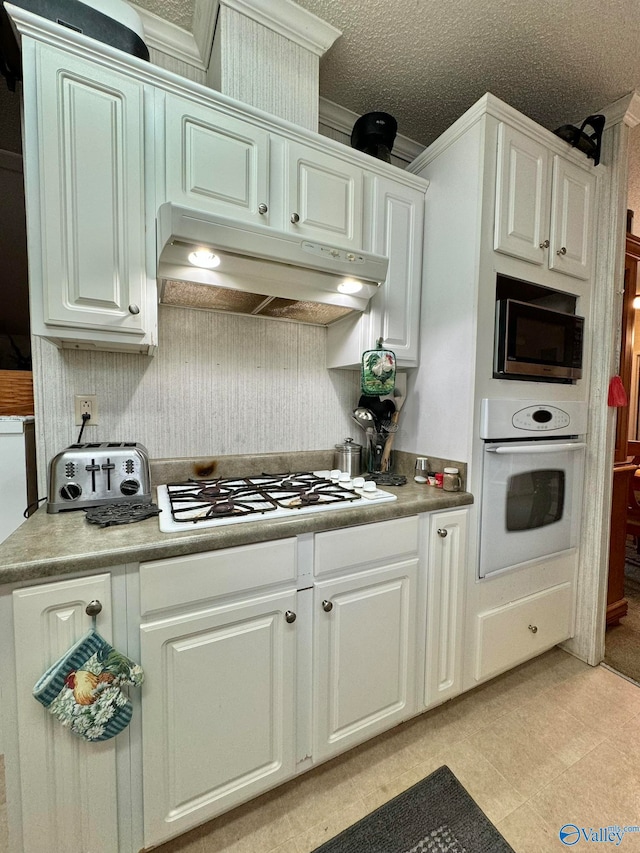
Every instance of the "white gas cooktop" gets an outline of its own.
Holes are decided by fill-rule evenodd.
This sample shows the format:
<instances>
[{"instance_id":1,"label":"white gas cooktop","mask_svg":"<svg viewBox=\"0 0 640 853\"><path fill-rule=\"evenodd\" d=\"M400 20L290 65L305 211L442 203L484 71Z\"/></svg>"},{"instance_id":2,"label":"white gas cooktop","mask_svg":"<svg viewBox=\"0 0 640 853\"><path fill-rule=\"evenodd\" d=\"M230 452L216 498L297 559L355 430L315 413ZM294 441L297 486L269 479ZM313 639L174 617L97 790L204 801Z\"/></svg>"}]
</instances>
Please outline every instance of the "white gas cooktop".
<instances>
[{"instance_id":1,"label":"white gas cooktop","mask_svg":"<svg viewBox=\"0 0 640 853\"><path fill-rule=\"evenodd\" d=\"M361 488L353 488L353 481L339 481L328 472L323 472L251 476L243 478L223 478L208 480L197 480L159 486L157 490L157 503L162 511L159 516L160 532L172 533L244 522L279 519L296 515L351 508L366 508L380 503L398 500L395 495L377 488L372 482Z\"/></svg>"}]
</instances>

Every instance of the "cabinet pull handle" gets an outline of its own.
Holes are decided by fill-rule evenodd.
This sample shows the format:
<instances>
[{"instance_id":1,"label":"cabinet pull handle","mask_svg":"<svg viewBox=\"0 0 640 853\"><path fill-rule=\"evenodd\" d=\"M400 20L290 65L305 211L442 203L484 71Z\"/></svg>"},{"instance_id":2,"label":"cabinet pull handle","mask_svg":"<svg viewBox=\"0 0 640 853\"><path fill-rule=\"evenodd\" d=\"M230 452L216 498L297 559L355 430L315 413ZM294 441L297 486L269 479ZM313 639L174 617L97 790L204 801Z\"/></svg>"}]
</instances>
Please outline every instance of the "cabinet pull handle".
<instances>
[{"instance_id":1,"label":"cabinet pull handle","mask_svg":"<svg viewBox=\"0 0 640 853\"><path fill-rule=\"evenodd\" d=\"M437 532L440 537L442 538L446 538L448 534L448 531L444 528L438 528Z\"/></svg>"},{"instance_id":2,"label":"cabinet pull handle","mask_svg":"<svg viewBox=\"0 0 640 853\"><path fill-rule=\"evenodd\" d=\"M322 603L322 607L325 612L330 612L333 608L333 604L331 601L327 600L323 600Z\"/></svg>"},{"instance_id":3,"label":"cabinet pull handle","mask_svg":"<svg viewBox=\"0 0 640 853\"><path fill-rule=\"evenodd\" d=\"M292 611L289 610L285 612L285 621L290 624L295 622L297 617L296 613Z\"/></svg>"},{"instance_id":4,"label":"cabinet pull handle","mask_svg":"<svg viewBox=\"0 0 640 853\"><path fill-rule=\"evenodd\" d=\"M295 212L291 214L290 220L292 224L296 224L298 223L300 219L299 214Z\"/></svg>"},{"instance_id":5,"label":"cabinet pull handle","mask_svg":"<svg viewBox=\"0 0 640 853\"><path fill-rule=\"evenodd\" d=\"M538 627L535 625L529 625L528 627L530 631L534 634L536 634L538 631Z\"/></svg>"},{"instance_id":6,"label":"cabinet pull handle","mask_svg":"<svg viewBox=\"0 0 640 853\"><path fill-rule=\"evenodd\" d=\"M102 610L102 603L98 600L91 600L85 609L85 613L90 616L93 617L97 616Z\"/></svg>"},{"instance_id":7,"label":"cabinet pull handle","mask_svg":"<svg viewBox=\"0 0 640 853\"><path fill-rule=\"evenodd\" d=\"M557 255L561 256L566 255L567 251L566 247L561 247L561 249L557 251Z\"/></svg>"},{"instance_id":8,"label":"cabinet pull handle","mask_svg":"<svg viewBox=\"0 0 640 853\"><path fill-rule=\"evenodd\" d=\"M544 249L549 248L550 244L550 243L549 239L546 239L545 241L539 244L540 249Z\"/></svg>"},{"instance_id":9,"label":"cabinet pull handle","mask_svg":"<svg viewBox=\"0 0 640 853\"><path fill-rule=\"evenodd\" d=\"M136 315L140 313L140 308L136 305L131 303L128 307L129 313L133 315Z\"/></svg>"},{"instance_id":10,"label":"cabinet pull handle","mask_svg":"<svg viewBox=\"0 0 640 853\"><path fill-rule=\"evenodd\" d=\"M266 214L268 211L268 207L265 203L260 203L258 207L258 213L262 215Z\"/></svg>"}]
</instances>

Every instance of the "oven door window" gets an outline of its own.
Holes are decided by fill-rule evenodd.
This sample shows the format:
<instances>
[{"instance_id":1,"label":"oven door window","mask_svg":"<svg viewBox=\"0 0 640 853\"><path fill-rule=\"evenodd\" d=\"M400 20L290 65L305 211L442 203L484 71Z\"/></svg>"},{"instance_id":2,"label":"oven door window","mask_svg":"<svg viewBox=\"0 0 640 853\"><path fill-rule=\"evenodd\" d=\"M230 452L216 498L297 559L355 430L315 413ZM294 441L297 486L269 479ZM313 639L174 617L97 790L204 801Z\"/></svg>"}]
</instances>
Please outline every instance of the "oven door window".
<instances>
[{"instance_id":1,"label":"oven door window","mask_svg":"<svg viewBox=\"0 0 640 853\"><path fill-rule=\"evenodd\" d=\"M559 521L563 518L565 490L565 471L555 469L540 469L512 475L508 478L506 497L506 528L507 532L516 531L534 530Z\"/></svg>"}]
</instances>

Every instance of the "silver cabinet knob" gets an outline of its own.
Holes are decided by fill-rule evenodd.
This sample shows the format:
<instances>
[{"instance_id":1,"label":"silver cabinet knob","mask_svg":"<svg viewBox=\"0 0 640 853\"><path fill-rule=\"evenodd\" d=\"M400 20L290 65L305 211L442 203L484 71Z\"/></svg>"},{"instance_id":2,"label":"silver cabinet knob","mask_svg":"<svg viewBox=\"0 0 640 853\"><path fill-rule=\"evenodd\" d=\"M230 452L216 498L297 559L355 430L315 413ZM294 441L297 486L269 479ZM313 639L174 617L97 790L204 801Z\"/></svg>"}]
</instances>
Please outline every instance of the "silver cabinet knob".
<instances>
[{"instance_id":1,"label":"silver cabinet knob","mask_svg":"<svg viewBox=\"0 0 640 853\"><path fill-rule=\"evenodd\" d=\"M322 607L325 612L330 612L333 608L333 604L331 601L327 600L323 600L322 603Z\"/></svg>"},{"instance_id":2,"label":"silver cabinet knob","mask_svg":"<svg viewBox=\"0 0 640 853\"><path fill-rule=\"evenodd\" d=\"M268 207L266 204L262 203L258 205L258 213L262 215L266 214L268 211Z\"/></svg>"},{"instance_id":3,"label":"silver cabinet knob","mask_svg":"<svg viewBox=\"0 0 640 853\"><path fill-rule=\"evenodd\" d=\"M534 634L536 634L538 631L538 627L534 625L529 625L528 627L530 631Z\"/></svg>"},{"instance_id":4,"label":"silver cabinet knob","mask_svg":"<svg viewBox=\"0 0 640 853\"><path fill-rule=\"evenodd\" d=\"M136 315L140 313L140 308L136 305L131 303L128 307L129 313L133 315Z\"/></svg>"},{"instance_id":5,"label":"silver cabinet knob","mask_svg":"<svg viewBox=\"0 0 640 853\"><path fill-rule=\"evenodd\" d=\"M85 609L85 613L90 616L93 617L97 616L102 610L102 603L98 600L91 600Z\"/></svg>"},{"instance_id":6,"label":"silver cabinet knob","mask_svg":"<svg viewBox=\"0 0 640 853\"><path fill-rule=\"evenodd\" d=\"M561 256L566 255L567 251L566 247L562 247L561 249L557 251L557 255Z\"/></svg>"},{"instance_id":7,"label":"silver cabinet knob","mask_svg":"<svg viewBox=\"0 0 640 853\"><path fill-rule=\"evenodd\" d=\"M285 612L285 621L290 624L295 622L297 617L296 613L292 611L289 610Z\"/></svg>"},{"instance_id":8,"label":"silver cabinet knob","mask_svg":"<svg viewBox=\"0 0 640 853\"><path fill-rule=\"evenodd\" d=\"M300 219L299 214L295 212L291 214L290 219L290 220L292 224L296 224L298 223Z\"/></svg>"},{"instance_id":9,"label":"silver cabinet knob","mask_svg":"<svg viewBox=\"0 0 640 853\"><path fill-rule=\"evenodd\" d=\"M443 528L439 528L437 531L438 535L442 538L446 538L448 534L447 530Z\"/></svg>"},{"instance_id":10,"label":"silver cabinet knob","mask_svg":"<svg viewBox=\"0 0 640 853\"><path fill-rule=\"evenodd\" d=\"M550 242L547 238L545 241L539 244L539 246L542 250L543 249L549 248Z\"/></svg>"}]
</instances>

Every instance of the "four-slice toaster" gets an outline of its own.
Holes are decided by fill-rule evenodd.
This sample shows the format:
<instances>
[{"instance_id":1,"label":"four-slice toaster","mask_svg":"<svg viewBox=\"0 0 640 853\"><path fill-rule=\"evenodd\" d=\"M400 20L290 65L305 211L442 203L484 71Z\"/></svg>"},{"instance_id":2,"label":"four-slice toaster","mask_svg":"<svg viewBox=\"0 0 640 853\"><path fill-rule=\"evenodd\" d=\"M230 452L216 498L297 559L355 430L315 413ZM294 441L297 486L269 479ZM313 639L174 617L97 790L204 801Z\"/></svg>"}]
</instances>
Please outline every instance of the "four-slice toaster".
<instances>
[{"instance_id":1,"label":"four-slice toaster","mask_svg":"<svg viewBox=\"0 0 640 853\"><path fill-rule=\"evenodd\" d=\"M50 463L49 468L47 512L51 513L124 502L151 503L151 488L148 452L144 446L135 442L103 442L74 444L55 456Z\"/></svg>"}]
</instances>

